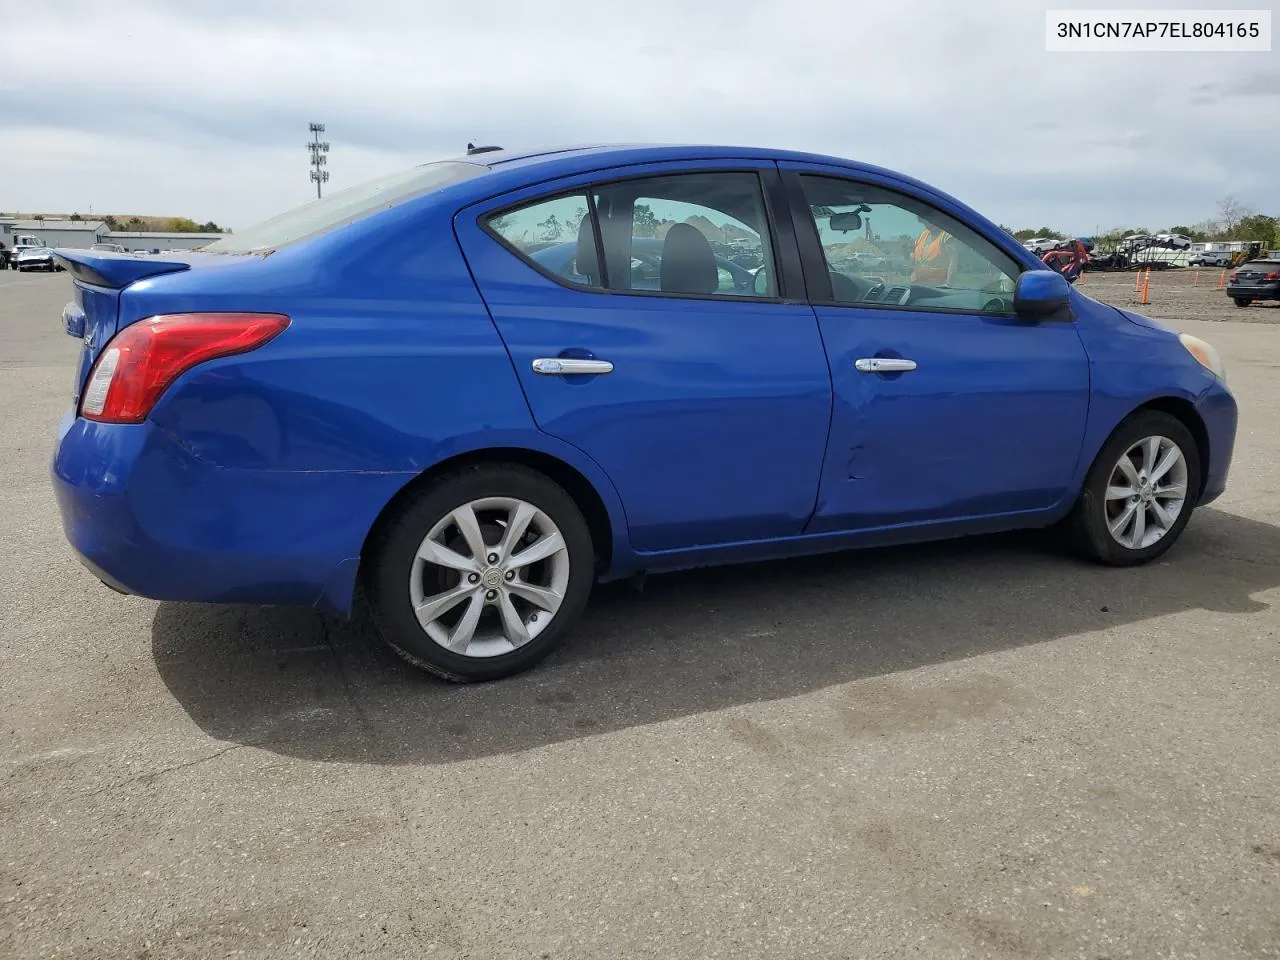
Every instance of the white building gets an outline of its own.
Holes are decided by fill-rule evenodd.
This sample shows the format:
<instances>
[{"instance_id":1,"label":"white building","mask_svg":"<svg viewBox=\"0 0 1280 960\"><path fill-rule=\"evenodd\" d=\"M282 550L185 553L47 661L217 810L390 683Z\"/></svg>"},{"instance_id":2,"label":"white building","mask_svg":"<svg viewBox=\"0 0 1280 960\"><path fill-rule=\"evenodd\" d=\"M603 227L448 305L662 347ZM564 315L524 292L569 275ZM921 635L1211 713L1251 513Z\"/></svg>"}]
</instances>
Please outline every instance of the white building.
<instances>
[{"instance_id":1,"label":"white building","mask_svg":"<svg viewBox=\"0 0 1280 960\"><path fill-rule=\"evenodd\" d=\"M47 219L42 220L7 218L0 218L0 241L9 249L18 235L34 236L51 248L88 248L96 243L114 243L123 246L126 251L157 252L172 250L187 250L203 246L221 238L223 234L209 233L109 231L103 221L93 220Z\"/></svg>"},{"instance_id":2,"label":"white building","mask_svg":"<svg viewBox=\"0 0 1280 960\"><path fill-rule=\"evenodd\" d=\"M89 248L94 243L102 242L108 231L104 221L93 220L46 219L42 220L6 218L0 221L0 240L8 248L13 246L13 239L18 235L30 235L38 238L49 247Z\"/></svg>"},{"instance_id":3,"label":"white building","mask_svg":"<svg viewBox=\"0 0 1280 960\"><path fill-rule=\"evenodd\" d=\"M102 242L117 243L124 247L126 251L161 252L172 250L190 250L206 245L226 236L220 233L149 232L113 231L107 233Z\"/></svg>"}]
</instances>

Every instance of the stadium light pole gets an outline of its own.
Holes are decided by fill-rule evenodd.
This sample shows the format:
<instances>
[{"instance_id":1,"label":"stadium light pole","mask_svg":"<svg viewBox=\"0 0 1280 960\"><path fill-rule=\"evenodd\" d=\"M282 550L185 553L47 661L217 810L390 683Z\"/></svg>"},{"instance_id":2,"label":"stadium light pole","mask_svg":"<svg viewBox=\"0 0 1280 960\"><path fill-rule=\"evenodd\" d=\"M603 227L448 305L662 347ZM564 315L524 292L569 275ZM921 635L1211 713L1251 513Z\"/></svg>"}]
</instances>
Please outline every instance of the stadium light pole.
<instances>
[{"instance_id":1,"label":"stadium light pole","mask_svg":"<svg viewBox=\"0 0 1280 960\"><path fill-rule=\"evenodd\" d=\"M329 181L329 171L322 169L327 162L327 153L330 147L329 142L320 140L318 136L326 130L323 123L311 122L308 129L313 135L313 141L306 143L311 155L310 164L310 180L316 183L317 198L321 198L321 183Z\"/></svg>"}]
</instances>

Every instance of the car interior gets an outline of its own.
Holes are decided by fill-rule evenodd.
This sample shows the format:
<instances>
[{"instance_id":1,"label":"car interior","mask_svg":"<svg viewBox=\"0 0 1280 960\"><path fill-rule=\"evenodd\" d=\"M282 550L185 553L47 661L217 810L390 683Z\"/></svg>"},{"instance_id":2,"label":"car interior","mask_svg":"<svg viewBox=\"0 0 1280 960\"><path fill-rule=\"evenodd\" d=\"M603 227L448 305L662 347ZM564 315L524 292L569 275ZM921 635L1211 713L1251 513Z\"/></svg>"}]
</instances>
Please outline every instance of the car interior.
<instances>
[{"instance_id":1,"label":"car interior","mask_svg":"<svg viewBox=\"0 0 1280 960\"><path fill-rule=\"evenodd\" d=\"M883 307L922 307L1006 313L1013 312L1012 293L1019 265L979 235L941 213L902 195L868 185L830 178L804 176L801 180L830 274L832 302L839 304L873 304Z\"/></svg>"},{"instance_id":2,"label":"car interior","mask_svg":"<svg viewBox=\"0 0 1280 960\"><path fill-rule=\"evenodd\" d=\"M761 267L771 262L765 214L758 177L753 173L690 174L621 182L600 188L595 198L607 263L631 263L631 270L625 280L628 289L655 289L665 293L695 295L773 296L773 286L766 276L758 286L748 270L718 254L707 234L719 232L725 239L721 246L729 253L729 236L745 237L760 250ZM610 276L611 287L620 287L624 278ZM660 235L661 245L656 251L649 242Z\"/></svg>"}]
</instances>

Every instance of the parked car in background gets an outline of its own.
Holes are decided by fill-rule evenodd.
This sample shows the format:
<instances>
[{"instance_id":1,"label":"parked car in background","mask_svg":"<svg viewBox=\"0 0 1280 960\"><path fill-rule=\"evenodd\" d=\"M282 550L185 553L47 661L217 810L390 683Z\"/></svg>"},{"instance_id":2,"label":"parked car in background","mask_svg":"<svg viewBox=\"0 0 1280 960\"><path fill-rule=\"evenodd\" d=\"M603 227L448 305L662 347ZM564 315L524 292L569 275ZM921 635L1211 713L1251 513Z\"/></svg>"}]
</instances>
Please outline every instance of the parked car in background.
<instances>
[{"instance_id":1,"label":"parked car in background","mask_svg":"<svg viewBox=\"0 0 1280 960\"><path fill-rule=\"evenodd\" d=\"M1240 266L1229 276L1226 288L1227 296L1231 298L1237 307L1247 307L1256 300L1280 300L1280 258L1269 258L1248 261Z\"/></svg>"},{"instance_id":2,"label":"parked car in background","mask_svg":"<svg viewBox=\"0 0 1280 960\"><path fill-rule=\"evenodd\" d=\"M501 150L423 166L329 196L194 251L147 259L60 249L75 284L61 321L79 344L77 373L51 464L65 535L86 566L112 588L163 600L313 605L346 616L360 583L381 636L409 662L455 680L487 680L519 672L549 654L578 623L594 583L661 571L1031 527L1060 526L1084 556L1116 567L1153 561L1173 545L1197 508L1224 492L1238 419L1219 356L1207 342L1084 296L991 221L955 199L907 176L837 158L747 148L614 146L525 153ZM935 264L928 249L902 274L826 259L863 228L865 215L886 238L947 231L960 255ZM757 239L763 258L748 287L713 253L705 228Z\"/></svg>"},{"instance_id":3,"label":"parked car in background","mask_svg":"<svg viewBox=\"0 0 1280 960\"><path fill-rule=\"evenodd\" d=\"M1038 256L1042 256L1056 245L1062 241L1052 238L1040 237L1042 238L1033 238L1024 242L1023 246L1030 252Z\"/></svg>"},{"instance_id":4,"label":"parked car in background","mask_svg":"<svg viewBox=\"0 0 1280 960\"><path fill-rule=\"evenodd\" d=\"M57 261L52 249L45 247L25 247L17 252L13 259L13 267L20 271L44 270L51 272L64 269Z\"/></svg>"},{"instance_id":5,"label":"parked car in background","mask_svg":"<svg viewBox=\"0 0 1280 960\"><path fill-rule=\"evenodd\" d=\"M1216 266L1225 267L1230 265L1230 255L1226 253L1216 252L1202 252L1194 255L1190 258L1188 262L1190 266Z\"/></svg>"},{"instance_id":6,"label":"parked car in background","mask_svg":"<svg viewBox=\"0 0 1280 960\"><path fill-rule=\"evenodd\" d=\"M12 248L9 250L8 261L8 265L16 270L17 255L20 253L30 249L40 249L44 247L44 243L36 237L32 235L20 235L14 236Z\"/></svg>"},{"instance_id":7,"label":"parked car in background","mask_svg":"<svg viewBox=\"0 0 1280 960\"><path fill-rule=\"evenodd\" d=\"M123 253L127 252L121 244L107 243L93 243L89 249L96 251Z\"/></svg>"}]
</instances>

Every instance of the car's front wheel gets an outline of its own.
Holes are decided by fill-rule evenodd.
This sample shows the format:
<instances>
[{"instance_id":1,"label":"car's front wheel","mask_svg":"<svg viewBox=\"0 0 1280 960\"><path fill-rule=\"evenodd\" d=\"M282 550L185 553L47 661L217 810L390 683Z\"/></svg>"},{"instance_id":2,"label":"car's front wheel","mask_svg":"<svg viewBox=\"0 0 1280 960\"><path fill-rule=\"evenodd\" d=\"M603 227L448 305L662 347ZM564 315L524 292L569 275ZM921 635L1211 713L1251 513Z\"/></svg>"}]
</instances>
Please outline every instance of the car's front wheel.
<instances>
[{"instance_id":1,"label":"car's front wheel","mask_svg":"<svg viewBox=\"0 0 1280 960\"><path fill-rule=\"evenodd\" d=\"M593 544L588 526L576 503L563 489L542 474L517 464L482 464L446 476L408 497L382 525L367 555L366 587L374 620L386 642L410 662L455 682L493 680L525 670L550 653L580 619L595 577Z\"/></svg>"},{"instance_id":2,"label":"car's front wheel","mask_svg":"<svg viewBox=\"0 0 1280 960\"><path fill-rule=\"evenodd\" d=\"M1194 437L1182 422L1167 413L1147 410L1134 415L1118 427L1101 450L1089 472L1067 526L1078 550L1092 560L1115 566L1143 564L1160 556L1174 544L1189 521L1200 486L1202 466Z\"/></svg>"},{"instance_id":3,"label":"car's front wheel","mask_svg":"<svg viewBox=\"0 0 1280 960\"><path fill-rule=\"evenodd\" d=\"M1251 302L1250 298L1236 297L1233 300L1236 306L1240 308L1245 308L1249 306Z\"/></svg>"}]
</instances>

